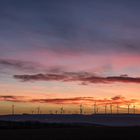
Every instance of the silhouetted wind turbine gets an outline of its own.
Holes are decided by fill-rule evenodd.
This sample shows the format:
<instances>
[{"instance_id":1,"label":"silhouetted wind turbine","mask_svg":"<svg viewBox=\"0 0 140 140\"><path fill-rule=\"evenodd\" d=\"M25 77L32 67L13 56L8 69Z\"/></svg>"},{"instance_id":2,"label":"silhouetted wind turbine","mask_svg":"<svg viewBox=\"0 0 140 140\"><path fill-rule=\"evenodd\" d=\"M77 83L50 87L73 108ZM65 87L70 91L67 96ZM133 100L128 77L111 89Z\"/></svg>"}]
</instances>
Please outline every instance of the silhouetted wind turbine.
<instances>
[{"instance_id":1,"label":"silhouetted wind turbine","mask_svg":"<svg viewBox=\"0 0 140 140\"><path fill-rule=\"evenodd\" d=\"M63 107L61 107L60 112L62 115L64 111L63 108Z\"/></svg>"},{"instance_id":2,"label":"silhouetted wind turbine","mask_svg":"<svg viewBox=\"0 0 140 140\"><path fill-rule=\"evenodd\" d=\"M96 112L96 114L99 113L99 107L97 107Z\"/></svg>"},{"instance_id":3,"label":"silhouetted wind turbine","mask_svg":"<svg viewBox=\"0 0 140 140\"><path fill-rule=\"evenodd\" d=\"M32 109L32 114L34 114L34 111Z\"/></svg>"},{"instance_id":4,"label":"silhouetted wind turbine","mask_svg":"<svg viewBox=\"0 0 140 140\"><path fill-rule=\"evenodd\" d=\"M81 103L80 108L80 114L83 114L83 107Z\"/></svg>"},{"instance_id":5,"label":"silhouetted wind turbine","mask_svg":"<svg viewBox=\"0 0 140 140\"><path fill-rule=\"evenodd\" d=\"M38 107L37 110L37 114L40 114L40 107Z\"/></svg>"},{"instance_id":6,"label":"silhouetted wind turbine","mask_svg":"<svg viewBox=\"0 0 140 140\"><path fill-rule=\"evenodd\" d=\"M128 114L130 114L130 104L128 104Z\"/></svg>"},{"instance_id":7,"label":"silhouetted wind turbine","mask_svg":"<svg viewBox=\"0 0 140 140\"><path fill-rule=\"evenodd\" d=\"M96 114L97 108L96 101L94 104L94 114Z\"/></svg>"},{"instance_id":8,"label":"silhouetted wind turbine","mask_svg":"<svg viewBox=\"0 0 140 140\"><path fill-rule=\"evenodd\" d=\"M117 103L117 114L119 114L119 105Z\"/></svg>"},{"instance_id":9,"label":"silhouetted wind turbine","mask_svg":"<svg viewBox=\"0 0 140 140\"><path fill-rule=\"evenodd\" d=\"M55 113L56 114L59 112L56 110Z\"/></svg>"},{"instance_id":10,"label":"silhouetted wind turbine","mask_svg":"<svg viewBox=\"0 0 140 140\"><path fill-rule=\"evenodd\" d=\"M15 107L16 106L12 105L12 115L16 114L15 113Z\"/></svg>"},{"instance_id":11,"label":"silhouetted wind turbine","mask_svg":"<svg viewBox=\"0 0 140 140\"><path fill-rule=\"evenodd\" d=\"M135 114L135 105L133 105L133 114Z\"/></svg>"},{"instance_id":12,"label":"silhouetted wind turbine","mask_svg":"<svg viewBox=\"0 0 140 140\"><path fill-rule=\"evenodd\" d=\"M110 112L112 115L112 102L110 105Z\"/></svg>"},{"instance_id":13,"label":"silhouetted wind turbine","mask_svg":"<svg viewBox=\"0 0 140 140\"><path fill-rule=\"evenodd\" d=\"M105 114L107 114L107 104L105 104Z\"/></svg>"}]
</instances>

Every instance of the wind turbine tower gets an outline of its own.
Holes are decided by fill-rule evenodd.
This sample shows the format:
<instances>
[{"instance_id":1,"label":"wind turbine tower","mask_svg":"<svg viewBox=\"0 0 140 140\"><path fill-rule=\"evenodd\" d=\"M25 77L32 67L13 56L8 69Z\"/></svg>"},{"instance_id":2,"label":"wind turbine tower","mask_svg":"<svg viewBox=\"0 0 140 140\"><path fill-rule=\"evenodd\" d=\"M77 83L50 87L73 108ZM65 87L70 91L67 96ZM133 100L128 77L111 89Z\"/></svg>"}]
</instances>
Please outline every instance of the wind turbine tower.
<instances>
[{"instance_id":1,"label":"wind turbine tower","mask_svg":"<svg viewBox=\"0 0 140 140\"><path fill-rule=\"evenodd\" d=\"M128 104L128 115L130 112L130 104Z\"/></svg>"},{"instance_id":2,"label":"wind turbine tower","mask_svg":"<svg viewBox=\"0 0 140 140\"><path fill-rule=\"evenodd\" d=\"M12 105L12 115L16 114L15 113L15 105Z\"/></svg>"},{"instance_id":3,"label":"wind turbine tower","mask_svg":"<svg viewBox=\"0 0 140 140\"><path fill-rule=\"evenodd\" d=\"M38 107L37 110L37 114L40 114L40 107Z\"/></svg>"},{"instance_id":4,"label":"wind turbine tower","mask_svg":"<svg viewBox=\"0 0 140 140\"><path fill-rule=\"evenodd\" d=\"M107 114L107 104L105 104L105 114Z\"/></svg>"},{"instance_id":5,"label":"wind turbine tower","mask_svg":"<svg viewBox=\"0 0 140 140\"><path fill-rule=\"evenodd\" d=\"M110 105L110 112L112 115L112 102Z\"/></svg>"},{"instance_id":6,"label":"wind turbine tower","mask_svg":"<svg viewBox=\"0 0 140 140\"><path fill-rule=\"evenodd\" d=\"M117 103L117 114L119 114L119 105Z\"/></svg>"},{"instance_id":7,"label":"wind turbine tower","mask_svg":"<svg viewBox=\"0 0 140 140\"><path fill-rule=\"evenodd\" d=\"M134 104L133 106L133 114L135 114L135 112L136 108L135 110L136 106Z\"/></svg>"},{"instance_id":8,"label":"wind turbine tower","mask_svg":"<svg viewBox=\"0 0 140 140\"><path fill-rule=\"evenodd\" d=\"M98 113L97 112L97 106L95 101L94 106L94 114Z\"/></svg>"},{"instance_id":9,"label":"wind turbine tower","mask_svg":"<svg viewBox=\"0 0 140 140\"><path fill-rule=\"evenodd\" d=\"M80 108L80 114L83 114L83 107L81 103Z\"/></svg>"},{"instance_id":10,"label":"wind turbine tower","mask_svg":"<svg viewBox=\"0 0 140 140\"><path fill-rule=\"evenodd\" d=\"M63 107L61 107L60 112L62 115L64 112L64 111Z\"/></svg>"}]
</instances>

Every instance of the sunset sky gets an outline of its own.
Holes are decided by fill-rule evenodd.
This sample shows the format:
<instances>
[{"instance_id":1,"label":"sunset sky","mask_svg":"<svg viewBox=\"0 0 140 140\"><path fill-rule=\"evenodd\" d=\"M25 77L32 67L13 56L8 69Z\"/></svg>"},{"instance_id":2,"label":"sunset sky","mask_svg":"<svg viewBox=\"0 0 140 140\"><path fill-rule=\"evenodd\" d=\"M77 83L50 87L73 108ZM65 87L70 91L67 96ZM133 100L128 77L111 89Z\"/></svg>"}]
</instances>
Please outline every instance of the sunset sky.
<instances>
[{"instance_id":1,"label":"sunset sky","mask_svg":"<svg viewBox=\"0 0 140 140\"><path fill-rule=\"evenodd\" d=\"M78 111L80 103L84 105L84 110L88 112L93 110L93 104L96 102L101 109L106 104L113 104L114 110L117 103L123 111L129 103L131 106L136 105L138 113L140 106L140 7L140 1L136 0L0 0L0 114L10 113L12 104L14 104L16 109L16 113L30 113L40 107L43 113L47 113L52 110L53 111L59 110L62 106L69 112L73 110Z\"/></svg>"}]
</instances>

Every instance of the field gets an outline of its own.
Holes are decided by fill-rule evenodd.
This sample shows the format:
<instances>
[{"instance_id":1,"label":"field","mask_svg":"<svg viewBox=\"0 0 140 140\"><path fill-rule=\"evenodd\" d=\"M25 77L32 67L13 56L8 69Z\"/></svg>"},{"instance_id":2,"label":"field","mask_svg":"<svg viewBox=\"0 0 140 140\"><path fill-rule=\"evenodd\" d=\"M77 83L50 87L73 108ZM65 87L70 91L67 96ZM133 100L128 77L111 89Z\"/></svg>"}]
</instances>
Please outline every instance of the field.
<instances>
[{"instance_id":1,"label":"field","mask_svg":"<svg viewBox=\"0 0 140 140\"><path fill-rule=\"evenodd\" d=\"M33 122L48 123L65 124L76 124L80 125L78 124L85 125L94 125L107 126L118 127L135 126L139 126L140 128L140 114L99 114L89 115L71 114L36 114L30 115L32 114L27 114L25 115L6 115L0 116L0 121L18 122L28 122L33 123Z\"/></svg>"},{"instance_id":2,"label":"field","mask_svg":"<svg viewBox=\"0 0 140 140\"><path fill-rule=\"evenodd\" d=\"M113 139L111 140L118 139L135 139L140 137L140 126L138 125L131 125L134 124L139 124L140 120L140 115L97 115L93 116L71 115L15 115L13 116L7 115L5 116L1 116L0 119L0 139L4 139L25 140L37 139L48 140L72 140L76 139L89 140L94 139L92 140L101 139ZM88 124L87 121L82 121L84 120L89 120ZM122 126L125 124L127 124L126 126ZM119 125L122 123L123 125ZM103 125L106 124L108 125Z\"/></svg>"},{"instance_id":3,"label":"field","mask_svg":"<svg viewBox=\"0 0 140 140\"><path fill-rule=\"evenodd\" d=\"M68 140L81 139L85 140L98 139L134 139L139 138L140 134L139 132L140 128L138 127L104 127L88 126L84 127L80 126L52 126L54 125L42 128L22 128L4 129L0 129L0 137L2 140L5 139L24 140L28 140L34 139L34 140L38 139L47 140Z\"/></svg>"}]
</instances>

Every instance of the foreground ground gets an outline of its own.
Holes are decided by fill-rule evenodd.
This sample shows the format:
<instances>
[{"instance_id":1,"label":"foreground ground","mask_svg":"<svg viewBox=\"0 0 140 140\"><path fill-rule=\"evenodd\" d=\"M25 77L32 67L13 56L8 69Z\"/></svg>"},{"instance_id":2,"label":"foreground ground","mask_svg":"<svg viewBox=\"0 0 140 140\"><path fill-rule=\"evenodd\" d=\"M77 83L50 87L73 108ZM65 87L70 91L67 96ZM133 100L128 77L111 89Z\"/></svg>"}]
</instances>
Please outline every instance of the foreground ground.
<instances>
[{"instance_id":1,"label":"foreground ground","mask_svg":"<svg viewBox=\"0 0 140 140\"><path fill-rule=\"evenodd\" d=\"M9 140L39 140L37 139L46 140L76 140L80 139L81 140L105 140L105 139L109 140L132 139L130 140L136 139L140 139L140 128L139 124L140 120L140 115L97 115L93 116L73 115L20 115L16 115L14 116L1 116L0 119L0 140L8 139ZM95 122L103 122L101 123L90 123L85 122L86 118L89 122L91 120ZM126 124L125 127L121 124ZM112 125L103 125L105 124L110 124ZM130 124L136 124L134 125L128 125ZM47 120L46 122L46 118L47 116ZM115 126L113 125L112 124L115 124Z\"/></svg>"},{"instance_id":2,"label":"foreground ground","mask_svg":"<svg viewBox=\"0 0 140 140\"><path fill-rule=\"evenodd\" d=\"M140 127L113 127L95 126L70 126L48 125L50 126L31 128L24 127L10 128L11 129L5 128L3 129L2 127L0 130L0 139L2 140L6 139L11 140L9 139L16 140L39 140L37 139L46 140L73 140L77 139L84 140L90 140L105 139L109 140L110 139L114 140L125 139L139 139L140 135Z\"/></svg>"},{"instance_id":3,"label":"foreground ground","mask_svg":"<svg viewBox=\"0 0 140 140\"><path fill-rule=\"evenodd\" d=\"M70 124L84 124L99 125L110 126L114 127L133 126L139 126L140 128L140 114L97 114L89 115L71 114L32 114L19 115L15 114L17 115L1 115L0 117L0 121L4 121L21 122L32 122L49 123L53 123Z\"/></svg>"}]
</instances>

